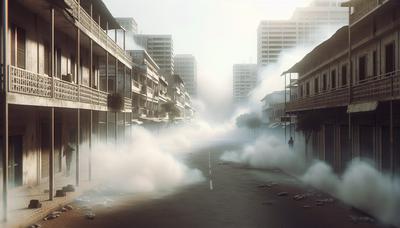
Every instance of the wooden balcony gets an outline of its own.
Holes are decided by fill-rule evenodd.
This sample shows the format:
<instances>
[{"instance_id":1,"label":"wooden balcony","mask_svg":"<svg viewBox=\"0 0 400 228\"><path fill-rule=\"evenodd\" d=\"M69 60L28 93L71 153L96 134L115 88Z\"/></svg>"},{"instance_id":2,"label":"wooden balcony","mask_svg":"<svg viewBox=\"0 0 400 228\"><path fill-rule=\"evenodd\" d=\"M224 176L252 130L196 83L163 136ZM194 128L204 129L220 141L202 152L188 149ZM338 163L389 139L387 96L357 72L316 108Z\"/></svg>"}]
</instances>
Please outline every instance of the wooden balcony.
<instances>
[{"instance_id":1,"label":"wooden balcony","mask_svg":"<svg viewBox=\"0 0 400 228\"><path fill-rule=\"evenodd\" d=\"M91 38L98 44L103 48L116 57L122 62L130 68L131 68L132 64L131 58L129 56L123 49L114 42L100 26L79 4L76 0L64 0L71 8L71 12L72 14L79 24L81 29Z\"/></svg>"},{"instance_id":2,"label":"wooden balcony","mask_svg":"<svg viewBox=\"0 0 400 228\"><path fill-rule=\"evenodd\" d=\"M139 94L142 89L142 86L139 82L132 80L132 91L135 93Z\"/></svg>"},{"instance_id":3,"label":"wooden balcony","mask_svg":"<svg viewBox=\"0 0 400 228\"><path fill-rule=\"evenodd\" d=\"M331 90L314 95L300 98L288 103L286 106L286 112L295 112L316 109L330 108L344 106L348 106L350 99L350 90L351 92L351 102L352 104L376 101L384 101L400 99L400 70L395 72L375 77L371 77L365 80L358 82L349 89L349 87L343 87L335 90Z\"/></svg>"},{"instance_id":4,"label":"wooden balcony","mask_svg":"<svg viewBox=\"0 0 400 228\"><path fill-rule=\"evenodd\" d=\"M132 112L132 99L125 97L124 98L124 112Z\"/></svg>"},{"instance_id":5,"label":"wooden balcony","mask_svg":"<svg viewBox=\"0 0 400 228\"><path fill-rule=\"evenodd\" d=\"M79 85L44 75L39 74L15 67L16 66L9 66L9 83L8 87L9 95L9 103L23 105L42 106L68 108L77 108L93 110L108 111L107 102L108 93L92 88L83 85Z\"/></svg>"}]
</instances>

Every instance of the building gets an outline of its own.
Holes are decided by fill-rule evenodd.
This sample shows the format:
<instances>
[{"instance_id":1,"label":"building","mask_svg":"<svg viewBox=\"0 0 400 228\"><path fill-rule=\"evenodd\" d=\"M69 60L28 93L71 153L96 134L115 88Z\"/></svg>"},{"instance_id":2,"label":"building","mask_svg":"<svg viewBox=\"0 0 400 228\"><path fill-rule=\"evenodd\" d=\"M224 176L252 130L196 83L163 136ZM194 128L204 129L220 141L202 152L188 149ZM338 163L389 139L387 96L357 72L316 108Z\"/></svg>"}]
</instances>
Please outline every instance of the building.
<instances>
[{"instance_id":1,"label":"building","mask_svg":"<svg viewBox=\"0 0 400 228\"><path fill-rule=\"evenodd\" d=\"M160 68L158 66L148 53L144 50L130 50L128 52L132 58L132 61L138 65L134 75L134 79L140 87L136 88L136 85L134 91L139 91L139 93L135 93L133 97L133 105L135 112L136 116L140 118L153 118L157 117L159 106L159 97L160 77L159 72Z\"/></svg>"},{"instance_id":2,"label":"building","mask_svg":"<svg viewBox=\"0 0 400 228\"><path fill-rule=\"evenodd\" d=\"M272 93L265 96L261 101L263 103L262 110L262 118L263 122L269 124L270 128L271 127L281 122L281 117L285 116L285 91L276 91Z\"/></svg>"},{"instance_id":3,"label":"building","mask_svg":"<svg viewBox=\"0 0 400 228\"><path fill-rule=\"evenodd\" d=\"M297 86L298 96L286 106L286 111L297 116L297 128L305 134L307 144L310 149L307 153L328 163L338 172L343 171L349 161L354 158L366 159L375 163L378 169L399 176L400 170L400 89L399 61L400 43L399 37L400 29L397 25L400 21L400 2L396 0L377 1L373 0L353 0L344 4L352 7L350 18L350 26L346 26L340 29L330 38L318 46L285 73L298 73Z\"/></svg>"},{"instance_id":4,"label":"building","mask_svg":"<svg viewBox=\"0 0 400 228\"><path fill-rule=\"evenodd\" d=\"M192 55L185 54L181 54L179 55L175 55L174 60L174 70L176 74L179 74L183 81L184 81L185 87L191 97L196 97L197 95L197 65L195 57Z\"/></svg>"},{"instance_id":5,"label":"building","mask_svg":"<svg viewBox=\"0 0 400 228\"><path fill-rule=\"evenodd\" d=\"M120 18L115 18L116 20L123 29L128 33L134 35L138 33L138 25L134 18L130 17L118 17Z\"/></svg>"},{"instance_id":6,"label":"building","mask_svg":"<svg viewBox=\"0 0 400 228\"><path fill-rule=\"evenodd\" d=\"M303 46L314 45L322 40L323 34L329 34L348 23L348 11L344 8L340 7L339 2L341 1L333 0L315 0L310 6L302 8L297 8L290 20L269 20L261 21L258 28L257 35L258 39L257 50L257 60L259 66L265 66L271 63L275 63L277 62L282 51L291 49L296 47Z\"/></svg>"},{"instance_id":7,"label":"building","mask_svg":"<svg viewBox=\"0 0 400 228\"><path fill-rule=\"evenodd\" d=\"M138 34L134 37L137 45L143 47L154 60L160 68L160 74L167 78L168 81L172 81L172 77L171 77L174 73L174 53L172 35L152 35Z\"/></svg>"},{"instance_id":8,"label":"building","mask_svg":"<svg viewBox=\"0 0 400 228\"><path fill-rule=\"evenodd\" d=\"M233 67L233 99L235 103L242 103L247 101L250 92L256 87L257 83L257 65L255 64L235 64Z\"/></svg>"},{"instance_id":9,"label":"building","mask_svg":"<svg viewBox=\"0 0 400 228\"><path fill-rule=\"evenodd\" d=\"M131 124L132 103L131 94L132 63L129 55L108 36L108 31L121 29L102 1L89 0L85 1L57 1L47 0L25 1L20 0L8 1L2 0L1 5L6 13L2 20L2 31L2 65L3 71L2 79L4 83L2 89L1 127L3 194L7 199L8 193L18 187L36 186L40 184L48 184L49 199L52 200L55 192L54 185L56 179L65 179L76 185L80 185L81 179L91 178L91 145L98 140L114 142L123 139L125 128ZM4 213L7 213L7 200L2 198Z\"/></svg>"}]
</instances>

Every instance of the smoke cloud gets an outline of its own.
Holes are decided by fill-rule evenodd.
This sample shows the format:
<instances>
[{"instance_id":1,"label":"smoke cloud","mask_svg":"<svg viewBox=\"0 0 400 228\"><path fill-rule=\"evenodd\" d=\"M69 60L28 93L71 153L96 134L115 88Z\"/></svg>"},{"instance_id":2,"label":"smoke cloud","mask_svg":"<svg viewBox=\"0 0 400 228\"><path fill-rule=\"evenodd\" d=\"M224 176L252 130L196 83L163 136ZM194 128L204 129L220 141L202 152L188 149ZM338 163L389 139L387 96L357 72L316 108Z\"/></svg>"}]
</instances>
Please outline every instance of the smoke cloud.
<instances>
[{"instance_id":1,"label":"smoke cloud","mask_svg":"<svg viewBox=\"0 0 400 228\"><path fill-rule=\"evenodd\" d=\"M266 134L261 136L257 140L238 151L227 151L221 156L221 160L231 162L247 165L251 167L258 168L274 169L277 168L297 177L302 181L312 186L328 193L355 207L359 208L377 217L383 222L395 225L400 226L400 218L398 215L400 211L400 181L380 172L372 165L359 159L354 159L341 176L336 175L330 166L324 162L315 159L311 164L307 163L303 153L299 151L290 150L287 145L280 143L284 140L279 140L274 136Z\"/></svg>"}]
</instances>

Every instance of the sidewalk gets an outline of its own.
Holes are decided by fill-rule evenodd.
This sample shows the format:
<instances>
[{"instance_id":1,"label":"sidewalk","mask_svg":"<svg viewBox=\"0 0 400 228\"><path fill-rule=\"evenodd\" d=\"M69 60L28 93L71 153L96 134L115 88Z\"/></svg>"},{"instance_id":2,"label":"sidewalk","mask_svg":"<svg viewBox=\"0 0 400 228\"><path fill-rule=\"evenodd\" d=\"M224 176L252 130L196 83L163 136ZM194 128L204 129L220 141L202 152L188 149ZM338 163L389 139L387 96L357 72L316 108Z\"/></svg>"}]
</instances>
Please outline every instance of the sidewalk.
<instances>
[{"instance_id":1,"label":"sidewalk","mask_svg":"<svg viewBox=\"0 0 400 228\"><path fill-rule=\"evenodd\" d=\"M53 201L49 201L48 192L48 183L44 183L33 187L26 187L10 190L9 199L9 206L8 219L7 223L1 222L0 227L26 227L41 219L53 211L57 209L62 205L68 204L84 192L94 186L94 183L87 180L81 180L79 187L75 187L75 192L66 193L66 197L55 197ZM64 186L75 183L74 178L60 177L61 176L55 178L55 190L59 190ZM42 203L42 207L37 209L28 209L29 201L32 199L37 199Z\"/></svg>"}]
</instances>

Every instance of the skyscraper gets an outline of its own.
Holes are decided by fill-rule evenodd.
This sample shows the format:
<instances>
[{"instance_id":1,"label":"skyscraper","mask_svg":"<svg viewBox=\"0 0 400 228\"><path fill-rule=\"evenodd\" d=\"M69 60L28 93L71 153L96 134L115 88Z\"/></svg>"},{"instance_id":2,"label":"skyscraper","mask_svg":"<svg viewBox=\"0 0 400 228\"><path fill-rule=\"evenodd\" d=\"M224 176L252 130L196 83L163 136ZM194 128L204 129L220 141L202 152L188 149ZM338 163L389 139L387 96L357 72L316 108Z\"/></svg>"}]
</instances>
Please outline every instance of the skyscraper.
<instances>
[{"instance_id":1,"label":"skyscraper","mask_svg":"<svg viewBox=\"0 0 400 228\"><path fill-rule=\"evenodd\" d=\"M257 84L257 65L255 64L235 64L233 67L233 98L235 103L239 103L246 102L248 98L250 92L254 89Z\"/></svg>"},{"instance_id":2,"label":"skyscraper","mask_svg":"<svg viewBox=\"0 0 400 228\"><path fill-rule=\"evenodd\" d=\"M277 62L282 51L301 46L312 45L322 40L324 34L332 33L342 26L346 25L348 22L348 13L346 8L340 7L340 1L336 0L315 0L307 7L297 8L290 20L265 20L261 22L258 28L258 35L257 57L259 66L265 66L271 63Z\"/></svg>"},{"instance_id":3,"label":"skyscraper","mask_svg":"<svg viewBox=\"0 0 400 228\"><path fill-rule=\"evenodd\" d=\"M156 35L136 34L135 39L136 44L144 48L154 60L160 68L160 74L164 76L169 80L170 76L174 74L174 61L173 56L174 58L173 41L171 35Z\"/></svg>"},{"instance_id":4,"label":"skyscraper","mask_svg":"<svg viewBox=\"0 0 400 228\"><path fill-rule=\"evenodd\" d=\"M176 55L174 58L174 70L176 74L180 75L185 85L186 90L187 90L191 97L196 97L197 95L197 64L196 60L194 56L189 54L179 54L181 55Z\"/></svg>"}]
</instances>

